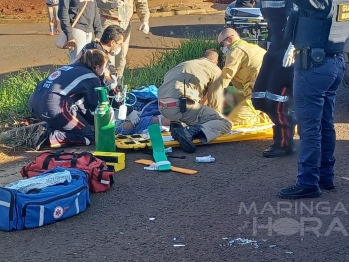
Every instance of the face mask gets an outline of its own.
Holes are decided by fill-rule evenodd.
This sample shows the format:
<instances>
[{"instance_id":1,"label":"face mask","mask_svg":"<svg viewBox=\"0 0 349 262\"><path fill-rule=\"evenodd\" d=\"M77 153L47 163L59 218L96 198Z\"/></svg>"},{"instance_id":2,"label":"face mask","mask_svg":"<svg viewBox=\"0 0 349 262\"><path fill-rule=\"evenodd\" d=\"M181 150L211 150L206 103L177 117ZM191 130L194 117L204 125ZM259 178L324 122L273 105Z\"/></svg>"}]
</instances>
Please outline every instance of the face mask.
<instances>
[{"instance_id":1,"label":"face mask","mask_svg":"<svg viewBox=\"0 0 349 262\"><path fill-rule=\"evenodd\" d=\"M225 56L226 54L229 50L230 49L226 46L225 46L222 51L222 52Z\"/></svg>"},{"instance_id":2,"label":"face mask","mask_svg":"<svg viewBox=\"0 0 349 262\"><path fill-rule=\"evenodd\" d=\"M119 47L116 51L112 50L110 53L111 56L115 56L119 54L121 50L121 47Z\"/></svg>"}]
</instances>

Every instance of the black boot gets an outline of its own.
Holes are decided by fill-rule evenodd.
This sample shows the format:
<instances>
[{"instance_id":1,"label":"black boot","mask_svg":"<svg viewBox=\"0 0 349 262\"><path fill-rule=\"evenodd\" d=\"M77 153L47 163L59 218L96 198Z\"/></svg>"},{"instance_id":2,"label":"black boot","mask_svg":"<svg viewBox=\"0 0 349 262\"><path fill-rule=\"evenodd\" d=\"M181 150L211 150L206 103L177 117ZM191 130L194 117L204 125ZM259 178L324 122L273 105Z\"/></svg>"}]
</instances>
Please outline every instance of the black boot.
<instances>
[{"instance_id":1,"label":"black boot","mask_svg":"<svg viewBox=\"0 0 349 262\"><path fill-rule=\"evenodd\" d=\"M179 128L177 128L173 129L173 138L179 142L180 143L180 147L186 152L190 153L194 153L196 149L196 147L193 141L195 138L199 138L200 136L204 135L201 129L201 126L191 126L184 128L185 127Z\"/></svg>"},{"instance_id":2,"label":"black boot","mask_svg":"<svg viewBox=\"0 0 349 262\"><path fill-rule=\"evenodd\" d=\"M321 191L319 187L311 187L296 185L285 188L284 188L280 190L279 195L281 198L288 199L311 198L316 198L320 196L322 192Z\"/></svg>"},{"instance_id":3,"label":"black boot","mask_svg":"<svg viewBox=\"0 0 349 262\"><path fill-rule=\"evenodd\" d=\"M172 137L174 137L173 130L176 128L183 128L183 124L180 122L175 122L171 121L170 124L170 132Z\"/></svg>"},{"instance_id":4,"label":"black boot","mask_svg":"<svg viewBox=\"0 0 349 262\"><path fill-rule=\"evenodd\" d=\"M263 157L271 158L278 157L282 157L288 155L294 154L296 151L296 150L293 146L282 148L274 144L267 149L263 152Z\"/></svg>"},{"instance_id":5,"label":"black boot","mask_svg":"<svg viewBox=\"0 0 349 262\"><path fill-rule=\"evenodd\" d=\"M33 148L35 151L39 151L42 147L47 146L49 146L49 138L50 130L48 124L44 123L37 128L35 136L33 138L32 144Z\"/></svg>"},{"instance_id":6,"label":"black boot","mask_svg":"<svg viewBox=\"0 0 349 262\"><path fill-rule=\"evenodd\" d=\"M327 190L331 190L335 188L337 186L333 183L335 182L330 182L324 183L320 181L319 180L318 184L320 188L320 189Z\"/></svg>"}]
</instances>

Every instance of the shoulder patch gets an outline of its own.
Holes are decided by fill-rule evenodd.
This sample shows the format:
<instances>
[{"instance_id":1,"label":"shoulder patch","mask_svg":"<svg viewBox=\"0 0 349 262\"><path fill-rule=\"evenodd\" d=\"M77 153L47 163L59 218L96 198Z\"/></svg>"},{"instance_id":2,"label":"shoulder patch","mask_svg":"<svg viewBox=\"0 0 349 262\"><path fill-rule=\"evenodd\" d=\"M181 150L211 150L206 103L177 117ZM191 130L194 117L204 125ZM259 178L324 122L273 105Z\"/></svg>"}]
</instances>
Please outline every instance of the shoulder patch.
<instances>
[{"instance_id":1,"label":"shoulder patch","mask_svg":"<svg viewBox=\"0 0 349 262\"><path fill-rule=\"evenodd\" d=\"M58 78L61 74L61 73L59 70L54 72L48 77L48 80L52 81Z\"/></svg>"}]
</instances>

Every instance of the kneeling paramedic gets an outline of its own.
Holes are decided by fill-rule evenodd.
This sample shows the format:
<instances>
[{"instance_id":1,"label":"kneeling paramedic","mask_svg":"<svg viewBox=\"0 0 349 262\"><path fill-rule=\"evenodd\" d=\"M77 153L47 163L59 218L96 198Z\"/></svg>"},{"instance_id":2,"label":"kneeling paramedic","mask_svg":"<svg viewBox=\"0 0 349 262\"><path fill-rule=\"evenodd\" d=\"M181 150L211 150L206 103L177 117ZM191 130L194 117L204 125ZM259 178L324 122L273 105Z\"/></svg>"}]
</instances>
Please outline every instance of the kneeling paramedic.
<instances>
[{"instance_id":1,"label":"kneeling paramedic","mask_svg":"<svg viewBox=\"0 0 349 262\"><path fill-rule=\"evenodd\" d=\"M158 90L159 110L163 116L175 123L182 122L189 126L185 128L174 124L171 127L172 137L180 143L180 147L186 152L193 153L196 149L193 140L197 138L204 143L208 143L222 134L231 132L232 123L220 114L223 101L222 75L221 71L217 65L219 55L216 50L207 50L201 58L184 62L169 70L164 77L164 81ZM200 103L207 94L207 106Z\"/></svg>"},{"instance_id":2,"label":"kneeling paramedic","mask_svg":"<svg viewBox=\"0 0 349 262\"><path fill-rule=\"evenodd\" d=\"M88 50L80 59L80 61L68 66L64 66L60 68L38 84L33 93L29 98L28 107L30 111L38 118L48 124L47 131L38 142L37 151L49 136L51 148L58 148L65 145L88 145L94 141L94 133L92 129L94 119L92 114L98 105L98 97L94 89L102 85L99 78L103 73L109 57L103 52L99 50ZM86 109L80 111L75 103L83 98Z\"/></svg>"},{"instance_id":3,"label":"kneeling paramedic","mask_svg":"<svg viewBox=\"0 0 349 262\"><path fill-rule=\"evenodd\" d=\"M74 63L78 61L83 54L88 50L97 49L105 53L109 58L105 72L100 76L101 84L109 88L109 96L114 97L118 92L122 92L121 79L118 74L113 63L111 63L110 58L119 54L123 45L126 33L124 29L117 25L111 25L106 27L99 42L93 41L85 46L77 57ZM127 119L132 126L134 126L141 121L139 112L135 111L132 106L127 106ZM115 101L115 99L110 99L110 103L113 108L118 108L122 104ZM85 107L83 99L76 102L76 104L78 107L83 109Z\"/></svg>"},{"instance_id":4,"label":"kneeling paramedic","mask_svg":"<svg viewBox=\"0 0 349 262\"><path fill-rule=\"evenodd\" d=\"M225 57L225 62L222 70L223 82L223 87L225 90L225 102L227 102L230 96L233 102L230 109L224 114L228 115L228 119L232 121L234 125L250 125L262 123L270 123L270 120L266 114L260 111L254 109L251 100L251 95L253 87L261 66L266 51L257 45L248 43L245 40L241 39L237 32L231 28L226 28L218 35L218 40L221 50Z\"/></svg>"},{"instance_id":5,"label":"kneeling paramedic","mask_svg":"<svg viewBox=\"0 0 349 262\"><path fill-rule=\"evenodd\" d=\"M345 67L343 56L344 44L349 34L349 0L292 0L298 7L298 15L296 19L293 44L295 48L294 93L294 105L300 139L300 148L297 179L296 184L290 187L281 189L280 197L289 199L302 198L312 198L321 196L321 189L328 190L334 188L334 168L335 160L334 153L336 141L336 135L334 125L334 112L336 93L344 75Z\"/></svg>"}]
</instances>

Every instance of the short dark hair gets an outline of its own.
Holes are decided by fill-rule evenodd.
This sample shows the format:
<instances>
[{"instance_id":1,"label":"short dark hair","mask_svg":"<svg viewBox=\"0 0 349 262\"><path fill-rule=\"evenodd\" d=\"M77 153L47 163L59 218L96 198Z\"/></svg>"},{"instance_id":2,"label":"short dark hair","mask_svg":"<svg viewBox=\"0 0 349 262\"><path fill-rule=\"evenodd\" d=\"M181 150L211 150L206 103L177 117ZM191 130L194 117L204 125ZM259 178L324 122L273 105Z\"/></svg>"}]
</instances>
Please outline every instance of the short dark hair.
<instances>
[{"instance_id":1,"label":"short dark hair","mask_svg":"<svg viewBox=\"0 0 349 262\"><path fill-rule=\"evenodd\" d=\"M107 44L111 41L113 40L117 42L118 41L122 38L121 37L122 35L124 39L125 37L125 30L119 26L117 25L111 25L104 29L102 36L100 40L102 44Z\"/></svg>"}]
</instances>

